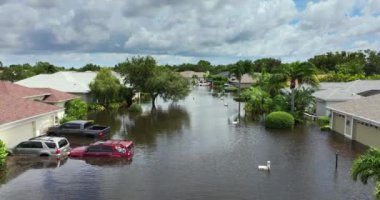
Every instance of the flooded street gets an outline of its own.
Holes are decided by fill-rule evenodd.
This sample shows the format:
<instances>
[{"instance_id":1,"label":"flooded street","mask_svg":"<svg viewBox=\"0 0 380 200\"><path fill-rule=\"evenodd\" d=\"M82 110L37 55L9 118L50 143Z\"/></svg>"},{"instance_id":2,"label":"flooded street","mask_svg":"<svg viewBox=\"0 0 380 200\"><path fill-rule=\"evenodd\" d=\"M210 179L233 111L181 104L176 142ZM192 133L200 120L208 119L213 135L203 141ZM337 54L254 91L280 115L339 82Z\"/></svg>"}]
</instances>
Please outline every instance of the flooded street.
<instances>
[{"instance_id":1,"label":"flooded street","mask_svg":"<svg viewBox=\"0 0 380 200\"><path fill-rule=\"evenodd\" d=\"M362 145L346 140L338 135L320 131L318 126L311 125L299 126L292 130L284 131L267 130L260 123L247 121L238 126L232 124L232 119L237 113L237 104L230 98L221 99L213 96L204 88L195 89L185 100L172 104L157 100L158 111L154 113L149 112L149 102L144 108L145 112L141 115L131 115L121 112L103 112L90 116L97 123L111 126L114 139L126 139L133 140L135 144L135 154L131 162L116 160L78 160L68 158L60 161L36 158L31 159L9 158L7 171L2 173L1 179L4 183L0 186L0 200L11 200L38 199L44 200L56 199L160 199L164 200L173 199L268 199L273 200L316 199L372 199L373 184L365 185L359 182L354 182L349 175L352 161L365 150ZM267 159L271 161L271 172L258 171L256 166L266 164ZM88 144L92 139L72 139L72 146ZM335 170L335 152L339 152L338 170ZM227 100L229 106L223 106Z\"/></svg>"}]
</instances>

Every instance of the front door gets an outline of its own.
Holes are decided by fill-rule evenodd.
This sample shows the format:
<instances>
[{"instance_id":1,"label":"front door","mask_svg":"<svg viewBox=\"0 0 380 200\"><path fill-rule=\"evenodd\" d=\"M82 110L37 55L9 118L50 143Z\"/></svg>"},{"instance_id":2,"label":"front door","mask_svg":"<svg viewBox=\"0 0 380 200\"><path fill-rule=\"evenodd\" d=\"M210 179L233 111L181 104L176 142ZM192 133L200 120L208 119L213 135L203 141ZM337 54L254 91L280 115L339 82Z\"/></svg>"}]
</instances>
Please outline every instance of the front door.
<instances>
[{"instance_id":1,"label":"front door","mask_svg":"<svg viewBox=\"0 0 380 200\"><path fill-rule=\"evenodd\" d=\"M352 132L353 122L353 118L350 116L346 116L345 119L345 134L344 132L345 137L352 139Z\"/></svg>"}]
</instances>

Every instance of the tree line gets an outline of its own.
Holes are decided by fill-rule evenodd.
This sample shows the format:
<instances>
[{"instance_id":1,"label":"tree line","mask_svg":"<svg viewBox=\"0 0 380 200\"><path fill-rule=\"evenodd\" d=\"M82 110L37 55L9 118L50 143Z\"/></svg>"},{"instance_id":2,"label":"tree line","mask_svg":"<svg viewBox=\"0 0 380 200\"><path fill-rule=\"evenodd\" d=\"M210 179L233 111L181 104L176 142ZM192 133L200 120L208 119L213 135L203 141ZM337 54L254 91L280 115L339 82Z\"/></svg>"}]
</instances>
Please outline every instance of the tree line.
<instances>
[{"instance_id":1,"label":"tree line","mask_svg":"<svg viewBox=\"0 0 380 200\"><path fill-rule=\"evenodd\" d=\"M380 72L380 52L372 50L363 50L365 51L345 52L347 51L335 52L329 52L315 56L305 61L314 65L317 71L316 72L321 75L320 80L323 81L348 81L360 79L378 79ZM61 71L78 71L82 72L87 71L97 71L104 67L102 66L91 63L85 65L79 68L65 68L60 66L56 66L47 62L37 62L36 64L32 65L28 63L22 64L13 64L5 67L0 60L0 80L6 80L14 82L20 80L39 74L49 74ZM281 60L273 58L261 58L254 60L241 60L234 63L222 65L212 65L209 61L201 60L196 64L186 63L175 65L162 65L161 67L166 68L172 71L180 72L189 70L199 72L210 72L210 74L219 74L217 73L228 71L240 62L248 62L253 72L264 72L272 73L273 70L284 64ZM109 66L107 68L116 70L120 66L120 62L113 67Z\"/></svg>"}]
</instances>

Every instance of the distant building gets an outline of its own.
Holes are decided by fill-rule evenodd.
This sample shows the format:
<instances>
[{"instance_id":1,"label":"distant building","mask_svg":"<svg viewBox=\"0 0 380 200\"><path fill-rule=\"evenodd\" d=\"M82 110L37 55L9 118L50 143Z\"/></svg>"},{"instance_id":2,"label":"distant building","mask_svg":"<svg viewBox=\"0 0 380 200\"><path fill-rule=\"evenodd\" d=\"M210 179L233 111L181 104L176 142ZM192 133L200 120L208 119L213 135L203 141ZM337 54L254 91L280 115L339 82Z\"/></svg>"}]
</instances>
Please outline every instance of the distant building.
<instances>
[{"instance_id":1,"label":"distant building","mask_svg":"<svg viewBox=\"0 0 380 200\"><path fill-rule=\"evenodd\" d=\"M83 100L87 102L92 102L92 98L89 93L90 91L89 85L95 78L97 74L96 72L82 72L64 71L60 71L62 72L57 72L53 74L42 74L38 75L22 80L15 82L16 84L32 88L47 88L54 89L59 91L69 93L78 96ZM119 79L122 84L123 81L122 77L118 74L114 72L113 75Z\"/></svg>"},{"instance_id":2,"label":"distant building","mask_svg":"<svg viewBox=\"0 0 380 200\"><path fill-rule=\"evenodd\" d=\"M333 104L326 108L331 111L331 115L330 126L332 130L338 133L343 135L347 138L354 140L366 145L375 147L380 148L380 94L372 96L351 100L344 102Z\"/></svg>"},{"instance_id":3,"label":"distant building","mask_svg":"<svg viewBox=\"0 0 380 200\"><path fill-rule=\"evenodd\" d=\"M241 79L241 88L246 88L252 86L253 83L255 82L252 76L248 74L244 74ZM229 79L229 84L238 87L239 83L239 82L236 78L235 76L231 76Z\"/></svg>"},{"instance_id":4,"label":"distant building","mask_svg":"<svg viewBox=\"0 0 380 200\"><path fill-rule=\"evenodd\" d=\"M312 94L315 98L316 104L316 116L329 116L330 112L327 107L335 103L349 101L347 100L359 99L363 97L372 96L370 95L380 94L380 80L355 80L357 81L345 82L332 82L320 83L320 87L318 91L317 91Z\"/></svg>"},{"instance_id":5,"label":"distant building","mask_svg":"<svg viewBox=\"0 0 380 200\"><path fill-rule=\"evenodd\" d=\"M22 86L6 81L0 81L0 138L8 147L12 147L21 141L26 140L32 137L37 136L45 132L49 126L57 124L59 119L63 117L64 113L64 109L63 107L64 103L72 99L76 98L76 96L49 89L35 89Z\"/></svg>"},{"instance_id":6,"label":"distant building","mask_svg":"<svg viewBox=\"0 0 380 200\"><path fill-rule=\"evenodd\" d=\"M206 74L205 72L201 72L189 71L182 71L184 72L180 72L180 75L185 78L190 79L195 78L199 81L203 81L205 80L204 78Z\"/></svg>"}]
</instances>

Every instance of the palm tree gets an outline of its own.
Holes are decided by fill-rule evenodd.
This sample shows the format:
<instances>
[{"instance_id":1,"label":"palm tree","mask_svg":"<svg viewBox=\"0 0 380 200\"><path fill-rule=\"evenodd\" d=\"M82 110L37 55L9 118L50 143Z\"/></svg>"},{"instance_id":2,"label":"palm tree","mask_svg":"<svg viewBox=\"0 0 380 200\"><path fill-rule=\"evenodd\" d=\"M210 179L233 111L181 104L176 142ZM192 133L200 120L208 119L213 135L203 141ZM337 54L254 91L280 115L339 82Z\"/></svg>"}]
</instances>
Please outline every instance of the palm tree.
<instances>
[{"instance_id":1,"label":"palm tree","mask_svg":"<svg viewBox=\"0 0 380 200\"><path fill-rule=\"evenodd\" d=\"M380 199L380 149L371 148L368 150L362 155L357 159L354 162L352 168L351 174L352 178L356 181L360 176L361 183L366 184L370 178L374 178L376 182L375 192L374 193L376 197L376 199Z\"/></svg>"},{"instance_id":2,"label":"palm tree","mask_svg":"<svg viewBox=\"0 0 380 200\"><path fill-rule=\"evenodd\" d=\"M231 66L229 70L229 75L233 75L238 81L238 95L240 98L241 90L241 80L244 74L252 72L253 68L252 61L248 60L241 60ZM238 119L240 119L240 100L238 103Z\"/></svg>"},{"instance_id":3,"label":"palm tree","mask_svg":"<svg viewBox=\"0 0 380 200\"><path fill-rule=\"evenodd\" d=\"M301 85L301 84L306 83L312 86L318 86L319 84L316 74L315 66L311 63L307 62L297 62L299 61L287 64L285 64L281 65L280 68L275 69L276 76L281 77L279 78L283 81L290 81L291 99L291 112L294 112L295 105L294 104L294 90Z\"/></svg>"}]
</instances>

